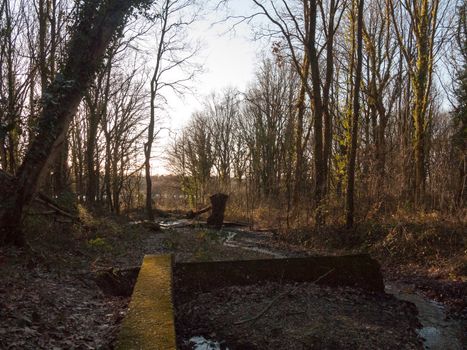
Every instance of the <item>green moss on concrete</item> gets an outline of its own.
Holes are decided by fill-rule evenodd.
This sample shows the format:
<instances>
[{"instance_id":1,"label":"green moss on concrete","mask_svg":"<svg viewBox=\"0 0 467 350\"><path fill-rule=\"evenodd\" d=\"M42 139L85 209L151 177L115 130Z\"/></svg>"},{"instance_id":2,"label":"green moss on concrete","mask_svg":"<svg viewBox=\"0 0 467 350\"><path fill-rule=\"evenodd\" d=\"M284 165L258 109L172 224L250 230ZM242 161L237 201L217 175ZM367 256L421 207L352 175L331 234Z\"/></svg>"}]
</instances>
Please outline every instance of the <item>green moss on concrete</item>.
<instances>
[{"instance_id":1,"label":"green moss on concrete","mask_svg":"<svg viewBox=\"0 0 467 350\"><path fill-rule=\"evenodd\" d=\"M116 350L138 349L171 350L176 348L176 343L172 297L172 257L169 255L161 256L145 256L134 290L127 315L123 323L116 346Z\"/></svg>"}]
</instances>

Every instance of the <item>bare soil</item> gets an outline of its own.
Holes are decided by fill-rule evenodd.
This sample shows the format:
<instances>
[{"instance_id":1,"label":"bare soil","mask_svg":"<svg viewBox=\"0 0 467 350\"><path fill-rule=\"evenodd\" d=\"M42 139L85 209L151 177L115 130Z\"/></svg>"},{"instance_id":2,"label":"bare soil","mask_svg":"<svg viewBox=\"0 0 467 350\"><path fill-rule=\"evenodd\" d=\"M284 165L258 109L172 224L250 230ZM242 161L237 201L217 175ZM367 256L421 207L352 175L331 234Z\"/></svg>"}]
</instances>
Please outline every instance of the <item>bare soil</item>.
<instances>
[{"instance_id":1,"label":"bare soil","mask_svg":"<svg viewBox=\"0 0 467 350\"><path fill-rule=\"evenodd\" d=\"M416 309L412 304L398 300L389 295L379 294L369 294L362 291L346 288L329 288L307 283L292 285L288 284L268 283L261 285L255 285L244 287L230 287L198 295L188 302L176 305L177 315L177 332L180 349L192 349L189 343L190 337L203 336L208 339L213 338L229 349L271 350L279 349L424 349L415 331L419 324L416 317Z\"/></svg>"}]
</instances>

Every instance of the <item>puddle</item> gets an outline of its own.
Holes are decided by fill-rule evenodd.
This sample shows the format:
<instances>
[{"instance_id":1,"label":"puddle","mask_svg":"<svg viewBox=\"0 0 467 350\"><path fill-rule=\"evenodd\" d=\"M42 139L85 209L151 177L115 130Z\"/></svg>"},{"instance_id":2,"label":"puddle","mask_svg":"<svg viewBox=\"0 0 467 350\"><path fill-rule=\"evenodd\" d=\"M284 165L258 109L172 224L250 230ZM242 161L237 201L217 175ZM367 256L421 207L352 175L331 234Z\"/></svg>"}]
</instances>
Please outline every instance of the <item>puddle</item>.
<instances>
[{"instance_id":1,"label":"puddle","mask_svg":"<svg viewBox=\"0 0 467 350\"><path fill-rule=\"evenodd\" d=\"M417 307L419 320L423 327L417 331L423 339L424 348L428 350L460 350L464 349L462 339L462 328L460 323L446 318L446 313L443 305L434 301L428 300L419 295L415 294L407 293L393 285L386 285L386 292L401 300L411 302Z\"/></svg>"},{"instance_id":2,"label":"puddle","mask_svg":"<svg viewBox=\"0 0 467 350\"><path fill-rule=\"evenodd\" d=\"M189 346L191 346L191 350L229 350L229 349L223 342L219 342L207 339L202 336L194 336L187 342Z\"/></svg>"}]
</instances>

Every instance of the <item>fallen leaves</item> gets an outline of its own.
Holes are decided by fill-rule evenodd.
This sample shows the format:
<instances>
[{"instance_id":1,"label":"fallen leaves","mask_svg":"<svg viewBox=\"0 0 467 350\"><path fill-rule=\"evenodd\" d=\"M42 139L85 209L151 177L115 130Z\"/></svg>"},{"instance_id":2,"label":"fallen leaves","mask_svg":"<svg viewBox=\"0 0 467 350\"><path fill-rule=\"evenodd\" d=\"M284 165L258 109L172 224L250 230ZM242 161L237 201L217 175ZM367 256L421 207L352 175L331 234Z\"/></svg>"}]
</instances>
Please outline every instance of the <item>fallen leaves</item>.
<instances>
[{"instance_id":1,"label":"fallen leaves","mask_svg":"<svg viewBox=\"0 0 467 350\"><path fill-rule=\"evenodd\" d=\"M19 264L1 268L3 286L0 293L0 349L105 349L110 347L120 320L122 311L126 308L127 300L119 298L104 298L97 287L91 289L71 274L50 272L39 266L32 269Z\"/></svg>"},{"instance_id":2,"label":"fallen leaves","mask_svg":"<svg viewBox=\"0 0 467 350\"><path fill-rule=\"evenodd\" d=\"M231 287L194 296L192 300L181 304L177 304L177 332L181 349L185 349L186 340L194 336L204 336L212 340L212 333L216 341L227 341L228 346L233 348L278 349L421 349L422 345L415 331L418 324L416 310L411 304L399 301L389 295L377 294L370 294L348 288L333 288L318 286L310 283L290 284L267 283L241 287ZM262 312L278 295L288 295L276 302L266 312ZM237 319L252 319L250 323L237 323ZM242 339L247 340L248 344L239 343ZM260 313L262 317L253 317Z\"/></svg>"}]
</instances>

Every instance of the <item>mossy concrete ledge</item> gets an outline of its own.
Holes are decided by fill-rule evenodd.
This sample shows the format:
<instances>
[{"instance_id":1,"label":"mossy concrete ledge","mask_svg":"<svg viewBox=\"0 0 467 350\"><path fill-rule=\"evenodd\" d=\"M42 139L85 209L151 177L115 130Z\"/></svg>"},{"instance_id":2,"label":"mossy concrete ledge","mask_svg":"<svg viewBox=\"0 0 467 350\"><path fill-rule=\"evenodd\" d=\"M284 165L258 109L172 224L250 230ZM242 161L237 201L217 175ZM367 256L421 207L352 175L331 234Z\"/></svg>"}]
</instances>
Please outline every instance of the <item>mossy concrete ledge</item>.
<instances>
[{"instance_id":1,"label":"mossy concrete ledge","mask_svg":"<svg viewBox=\"0 0 467 350\"><path fill-rule=\"evenodd\" d=\"M117 350L139 349L146 350L169 350L176 349L176 341L174 319L174 313L172 299L172 255L147 255L144 258L132 296L127 315L123 322L116 345Z\"/></svg>"}]
</instances>

